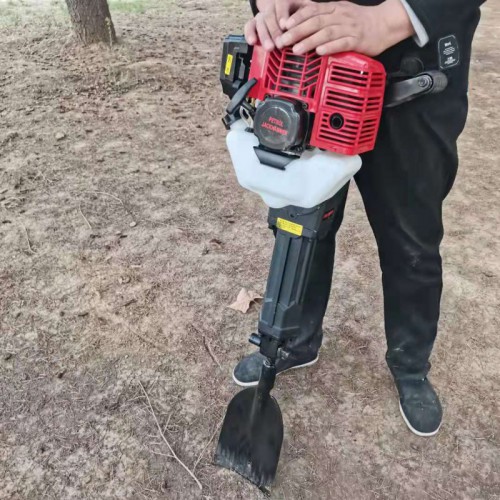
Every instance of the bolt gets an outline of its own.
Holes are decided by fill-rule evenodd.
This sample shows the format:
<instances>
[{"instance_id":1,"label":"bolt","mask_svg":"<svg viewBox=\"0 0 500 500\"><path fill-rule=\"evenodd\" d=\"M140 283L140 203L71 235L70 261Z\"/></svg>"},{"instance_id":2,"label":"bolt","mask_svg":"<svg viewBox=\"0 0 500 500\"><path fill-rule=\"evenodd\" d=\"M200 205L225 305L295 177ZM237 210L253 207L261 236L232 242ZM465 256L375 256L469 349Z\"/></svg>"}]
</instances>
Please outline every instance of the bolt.
<instances>
[{"instance_id":1,"label":"bolt","mask_svg":"<svg viewBox=\"0 0 500 500\"><path fill-rule=\"evenodd\" d=\"M427 78L423 77L420 77L417 82L420 88L421 87L426 87L428 85Z\"/></svg>"},{"instance_id":2,"label":"bolt","mask_svg":"<svg viewBox=\"0 0 500 500\"><path fill-rule=\"evenodd\" d=\"M282 359L282 360L286 360L290 355L290 353L286 351L281 348L278 351L278 357Z\"/></svg>"}]
</instances>

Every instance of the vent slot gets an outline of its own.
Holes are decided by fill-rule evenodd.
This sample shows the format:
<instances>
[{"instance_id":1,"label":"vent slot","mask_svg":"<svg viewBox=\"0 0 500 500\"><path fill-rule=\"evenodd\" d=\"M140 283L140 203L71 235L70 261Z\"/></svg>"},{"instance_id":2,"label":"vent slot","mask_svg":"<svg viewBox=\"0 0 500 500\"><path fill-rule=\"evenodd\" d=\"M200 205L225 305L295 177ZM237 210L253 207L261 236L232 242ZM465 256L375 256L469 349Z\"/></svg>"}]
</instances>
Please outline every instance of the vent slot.
<instances>
[{"instance_id":1,"label":"vent slot","mask_svg":"<svg viewBox=\"0 0 500 500\"><path fill-rule=\"evenodd\" d=\"M350 86L361 87L366 87L368 83L369 78L369 74L363 71L355 70L349 68L333 65L331 69L329 77L329 82L333 84L338 84Z\"/></svg>"},{"instance_id":2,"label":"vent slot","mask_svg":"<svg viewBox=\"0 0 500 500\"><path fill-rule=\"evenodd\" d=\"M269 55L266 76L266 86L271 91L292 96L297 96L309 99L314 98L321 68L321 57L313 52L302 56L294 55L291 49L288 48L280 51L276 50Z\"/></svg>"},{"instance_id":3,"label":"vent slot","mask_svg":"<svg viewBox=\"0 0 500 500\"><path fill-rule=\"evenodd\" d=\"M343 109L350 111L357 112L362 112L364 104L364 99L360 97L343 93L337 92L329 89L326 93L325 102L326 105Z\"/></svg>"}]
</instances>

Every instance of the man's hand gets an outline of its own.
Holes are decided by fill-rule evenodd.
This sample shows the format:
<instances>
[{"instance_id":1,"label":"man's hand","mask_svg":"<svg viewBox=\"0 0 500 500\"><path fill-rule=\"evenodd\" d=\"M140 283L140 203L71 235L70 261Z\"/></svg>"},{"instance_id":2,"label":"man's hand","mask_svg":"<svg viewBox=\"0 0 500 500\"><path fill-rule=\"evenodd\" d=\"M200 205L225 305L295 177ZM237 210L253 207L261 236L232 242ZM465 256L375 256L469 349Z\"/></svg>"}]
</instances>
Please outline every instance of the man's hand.
<instances>
[{"instance_id":1,"label":"man's hand","mask_svg":"<svg viewBox=\"0 0 500 500\"><path fill-rule=\"evenodd\" d=\"M414 34L414 30L407 13L400 0L387 0L374 7L359 6L347 1L343 1L323 3L311 3L301 8L286 21L285 26L286 31L275 42L278 48L293 45L293 53L300 54L315 49L318 54L322 55L346 51L353 51L372 56L378 55L390 47Z\"/></svg>"},{"instance_id":2,"label":"man's hand","mask_svg":"<svg viewBox=\"0 0 500 500\"><path fill-rule=\"evenodd\" d=\"M259 12L254 18L247 22L244 32L246 40L250 45L254 45L259 39L261 44L268 52L275 48L277 39L282 35L286 24L292 14L300 8L312 2L309 0L258 0L257 5Z\"/></svg>"}]
</instances>

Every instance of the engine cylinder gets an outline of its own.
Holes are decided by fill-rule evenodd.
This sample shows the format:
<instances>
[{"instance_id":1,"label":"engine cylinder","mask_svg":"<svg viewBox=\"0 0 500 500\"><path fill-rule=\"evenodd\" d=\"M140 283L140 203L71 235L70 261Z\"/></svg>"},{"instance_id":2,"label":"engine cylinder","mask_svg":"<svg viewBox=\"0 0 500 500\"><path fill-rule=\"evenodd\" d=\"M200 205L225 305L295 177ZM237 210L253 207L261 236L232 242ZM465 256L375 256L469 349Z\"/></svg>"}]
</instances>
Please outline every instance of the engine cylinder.
<instances>
[{"instance_id":1,"label":"engine cylinder","mask_svg":"<svg viewBox=\"0 0 500 500\"><path fill-rule=\"evenodd\" d=\"M289 151L302 146L305 140L308 124L308 114L301 103L297 101L280 98L268 98L257 108L254 120L254 133L258 137L260 145L272 150L282 152Z\"/></svg>"}]
</instances>

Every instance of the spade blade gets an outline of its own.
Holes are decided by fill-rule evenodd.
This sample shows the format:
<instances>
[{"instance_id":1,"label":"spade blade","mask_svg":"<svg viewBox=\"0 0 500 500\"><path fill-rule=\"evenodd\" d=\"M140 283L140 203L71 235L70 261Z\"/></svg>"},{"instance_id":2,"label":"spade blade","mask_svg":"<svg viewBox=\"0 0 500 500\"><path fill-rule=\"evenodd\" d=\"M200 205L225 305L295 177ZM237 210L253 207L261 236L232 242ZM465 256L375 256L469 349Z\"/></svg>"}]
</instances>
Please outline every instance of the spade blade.
<instances>
[{"instance_id":1,"label":"spade blade","mask_svg":"<svg viewBox=\"0 0 500 500\"><path fill-rule=\"evenodd\" d=\"M277 401L270 395L261 396L257 388L248 388L237 394L230 402L222 427L215 458L216 464L238 473L259 487L267 487L273 482L276 474L283 438L283 422L281 412Z\"/></svg>"}]
</instances>

